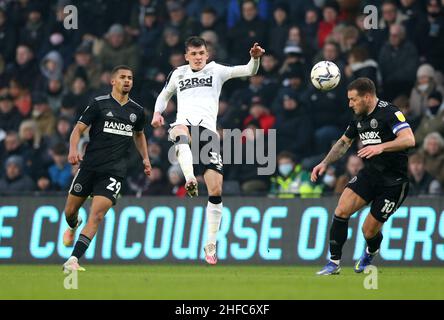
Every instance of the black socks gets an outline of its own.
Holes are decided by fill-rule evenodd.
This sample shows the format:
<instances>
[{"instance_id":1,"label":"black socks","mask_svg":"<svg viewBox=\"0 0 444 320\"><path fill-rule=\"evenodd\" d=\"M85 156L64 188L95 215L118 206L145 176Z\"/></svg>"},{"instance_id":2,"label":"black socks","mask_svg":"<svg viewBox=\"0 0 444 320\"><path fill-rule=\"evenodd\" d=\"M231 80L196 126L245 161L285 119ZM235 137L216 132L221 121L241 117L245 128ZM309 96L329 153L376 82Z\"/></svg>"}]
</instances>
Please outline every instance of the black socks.
<instances>
[{"instance_id":1,"label":"black socks","mask_svg":"<svg viewBox=\"0 0 444 320\"><path fill-rule=\"evenodd\" d=\"M81 233L76 243L73 251L72 256L74 256L78 259L80 259L84 254L88 248L91 241L92 240L82 234Z\"/></svg>"},{"instance_id":2,"label":"black socks","mask_svg":"<svg viewBox=\"0 0 444 320\"><path fill-rule=\"evenodd\" d=\"M381 232L378 232L378 234L372 238L370 239L366 239L368 250L369 253L372 254L376 253L379 249L382 241L383 240L383 236Z\"/></svg>"},{"instance_id":3,"label":"black socks","mask_svg":"<svg viewBox=\"0 0 444 320\"><path fill-rule=\"evenodd\" d=\"M330 251L331 255L330 260L340 260L342 255L342 248L347 238L348 227L348 223L349 219L341 218L335 215L330 229Z\"/></svg>"}]
</instances>

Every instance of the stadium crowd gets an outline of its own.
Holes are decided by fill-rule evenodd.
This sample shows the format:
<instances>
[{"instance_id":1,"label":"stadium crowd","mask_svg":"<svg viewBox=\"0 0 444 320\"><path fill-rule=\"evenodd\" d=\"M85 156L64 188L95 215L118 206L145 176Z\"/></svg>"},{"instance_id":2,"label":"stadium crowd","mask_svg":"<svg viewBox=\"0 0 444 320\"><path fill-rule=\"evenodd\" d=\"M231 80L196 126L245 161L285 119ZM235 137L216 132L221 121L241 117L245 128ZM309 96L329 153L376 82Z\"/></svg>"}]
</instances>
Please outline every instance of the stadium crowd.
<instances>
[{"instance_id":1,"label":"stadium crowd","mask_svg":"<svg viewBox=\"0 0 444 320\"><path fill-rule=\"evenodd\" d=\"M377 85L379 98L392 102L402 110L414 131L417 145L409 157L409 172L411 179L411 195L441 194L444 183L444 0L359 1L355 0L330 1L316 0L129 0L125 1L113 0L0 0L0 194L31 192L42 194L67 191L77 169L67 162L70 133L79 116L94 96L110 93L110 72L115 65L126 64L135 70L135 84L130 96L144 106L147 119L146 132L153 169L150 177L145 177L139 156L135 149L130 154L128 176L122 193L130 195L170 195L185 196L183 177L179 166L168 161L168 126L155 129L148 125L152 115L155 101L170 71L176 67L185 64L183 42L188 36L199 35L206 39L211 60L232 65L247 63L249 47L256 41L266 50L258 74L250 78L231 80L225 84L220 102L218 125L223 140L223 129L246 129L244 139L254 139L272 129L277 129L277 168L274 176L259 176L256 171L261 164L225 165L224 193L234 195L266 195L285 198L312 197L341 192L348 181L364 164L356 154L358 142L337 165L330 167L319 183L310 183L309 173L345 130L352 116L348 106L346 87L349 82L361 76L370 77ZM334 61L342 71L342 81L336 89L324 93L310 85L309 73L313 64L322 60ZM63 12L66 5L74 5L78 10L78 29L65 29L64 21L70 13ZM377 29L367 28L364 5L375 5L378 9ZM174 122L176 104L173 98L164 114L166 123ZM86 135L82 142L83 147L89 142Z\"/></svg>"}]
</instances>

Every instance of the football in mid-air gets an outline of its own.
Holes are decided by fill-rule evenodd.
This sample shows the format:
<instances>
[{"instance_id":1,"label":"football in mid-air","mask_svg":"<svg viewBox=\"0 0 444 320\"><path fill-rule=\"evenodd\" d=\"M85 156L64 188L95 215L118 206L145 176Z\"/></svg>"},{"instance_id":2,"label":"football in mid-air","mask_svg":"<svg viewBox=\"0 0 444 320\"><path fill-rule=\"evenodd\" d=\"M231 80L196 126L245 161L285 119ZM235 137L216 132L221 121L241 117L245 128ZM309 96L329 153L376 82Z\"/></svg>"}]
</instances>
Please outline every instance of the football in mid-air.
<instances>
[{"instance_id":1,"label":"football in mid-air","mask_svg":"<svg viewBox=\"0 0 444 320\"><path fill-rule=\"evenodd\" d=\"M322 61L314 65L311 71L311 81L314 86L318 89L323 91L327 91L335 88L339 84L341 76L340 70L336 64L330 61Z\"/></svg>"}]
</instances>

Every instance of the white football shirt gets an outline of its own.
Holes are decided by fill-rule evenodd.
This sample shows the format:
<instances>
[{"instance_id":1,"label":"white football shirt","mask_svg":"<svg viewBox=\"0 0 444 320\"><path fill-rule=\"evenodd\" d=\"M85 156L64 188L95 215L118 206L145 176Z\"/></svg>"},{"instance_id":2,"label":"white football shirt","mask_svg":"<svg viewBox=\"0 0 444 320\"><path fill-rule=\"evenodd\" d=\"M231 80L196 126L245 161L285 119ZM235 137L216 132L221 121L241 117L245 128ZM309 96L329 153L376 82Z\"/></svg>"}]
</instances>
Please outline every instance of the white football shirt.
<instances>
[{"instance_id":1,"label":"white football shirt","mask_svg":"<svg viewBox=\"0 0 444 320\"><path fill-rule=\"evenodd\" d=\"M176 121L169 126L174 126L180 124L187 125L202 126L216 133L216 123L219 104L219 98L223 83L231 78L255 75L259 66L259 59L252 59L247 65L235 66L231 67L222 65L215 62L210 62L201 71L193 71L189 65L185 65L177 68L171 75L165 86L156 101L155 110L161 113L165 110L167 102L173 94L177 94L177 114Z\"/></svg>"}]
</instances>

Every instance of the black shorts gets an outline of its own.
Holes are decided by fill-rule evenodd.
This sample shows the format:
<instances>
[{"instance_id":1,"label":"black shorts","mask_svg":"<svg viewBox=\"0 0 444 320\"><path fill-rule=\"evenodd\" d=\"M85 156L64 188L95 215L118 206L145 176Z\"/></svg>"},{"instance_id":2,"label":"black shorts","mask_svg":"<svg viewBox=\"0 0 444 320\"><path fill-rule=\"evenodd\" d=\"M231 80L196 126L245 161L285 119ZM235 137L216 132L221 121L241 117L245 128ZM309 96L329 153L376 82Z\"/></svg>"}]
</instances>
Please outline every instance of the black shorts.
<instances>
[{"instance_id":1,"label":"black shorts","mask_svg":"<svg viewBox=\"0 0 444 320\"><path fill-rule=\"evenodd\" d=\"M116 200L118 196L121 189L123 178L112 174L99 172L90 170L83 168L79 168L72 182L69 192L70 194L81 197L96 196L103 196L111 200L114 206L116 204Z\"/></svg>"},{"instance_id":2,"label":"black shorts","mask_svg":"<svg viewBox=\"0 0 444 320\"><path fill-rule=\"evenodd\" d=\"M197 162L196 158L198 159L198 163L193 165L195 175L203 175L207 169L213 170L223 175L223 163L220 151L221 148L220 141L218 134L201 126L187 126L191 136L191 149L193 156L193 162ZM196 148L196 141L198 142L198 146Z\"/></svg>"},{"instance_id":3,"label":"black shorts","mask_svg":"<svg viewBox=\"0 0 444 320\"><path fill-rule=\"evenodd\" d=\"M360 171L358 175L350 180L346 187L348 187L361 197L368 203L372 202L370 212L375 219L383 223L387 221L390 216L395 213L397 209L401 206L407 195L409 190L409 182L405 182L401 184L392 186L384 186L379 184L367 173Z\"/></svg>"}]
</instances>

